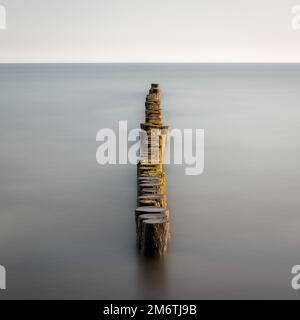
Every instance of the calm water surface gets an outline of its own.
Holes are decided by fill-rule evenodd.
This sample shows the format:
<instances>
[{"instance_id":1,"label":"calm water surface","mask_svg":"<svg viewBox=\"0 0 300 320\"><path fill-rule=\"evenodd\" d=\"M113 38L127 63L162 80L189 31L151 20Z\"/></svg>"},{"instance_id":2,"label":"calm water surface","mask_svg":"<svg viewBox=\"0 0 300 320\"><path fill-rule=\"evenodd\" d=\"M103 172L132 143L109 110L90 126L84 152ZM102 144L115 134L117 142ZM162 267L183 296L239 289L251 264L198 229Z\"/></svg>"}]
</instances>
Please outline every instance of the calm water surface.
<instances>
[{"instance_id":1,"label":"calm water surface","mask_svg":"<svg viewBox=\"0 0 300 320\"><path fill-rule=\"evenodd\" d=\"M12 298L67 299L133 299L156 298L160 299L243 298L300 298L300 293L291 289L291 266L300 263L300 107L300 65L141 65L0 65L0 263L7 268L7 291L0 291L0 299ZM136 167L129 165L98 166L95 157L97 147L96 134L101 127L117 128L119 120L128 120L131 128L136 127L144 118L144 98L151 82L159 82L162 88L165 122L176 128L205 128L205 172L199 176L184 176L184 166L167 166L169 208L171 212L172 241L167 255L163 261L144 260L138 257L135 250L135 229L133 217L136 197Z\"/></svg>"}]
</instances>

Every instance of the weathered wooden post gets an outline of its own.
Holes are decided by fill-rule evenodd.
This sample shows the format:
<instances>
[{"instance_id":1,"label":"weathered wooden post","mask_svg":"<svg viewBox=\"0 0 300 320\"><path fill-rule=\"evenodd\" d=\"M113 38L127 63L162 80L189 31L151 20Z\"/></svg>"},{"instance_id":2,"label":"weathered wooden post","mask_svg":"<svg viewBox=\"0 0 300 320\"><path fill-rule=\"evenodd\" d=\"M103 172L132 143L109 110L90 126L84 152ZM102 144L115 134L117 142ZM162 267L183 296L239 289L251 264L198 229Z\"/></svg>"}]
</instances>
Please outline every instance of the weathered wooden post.
<instances>
[{"instance_id":1,"label":"weathered wooden post","mask_svg":"<svg viewBox=\"0 0 300 320\"><path fill-rule=\"evenodd\" d=\"M164 157L164 149L169 126L164 126L162 120L162 111L160 101L160 91L159 84L152 84L149 93L146 97L145 123L141 123L141 128L147 133L141 137L141 150L143 150L137 166L137 181L138 197L137 199L138 207L135 212L135 216L137 235L137 247L143 255L152 256L161 256L166 252L169 235L169 212L167 208L166 182L163 163Z\"/></svg>"}]
</instances>

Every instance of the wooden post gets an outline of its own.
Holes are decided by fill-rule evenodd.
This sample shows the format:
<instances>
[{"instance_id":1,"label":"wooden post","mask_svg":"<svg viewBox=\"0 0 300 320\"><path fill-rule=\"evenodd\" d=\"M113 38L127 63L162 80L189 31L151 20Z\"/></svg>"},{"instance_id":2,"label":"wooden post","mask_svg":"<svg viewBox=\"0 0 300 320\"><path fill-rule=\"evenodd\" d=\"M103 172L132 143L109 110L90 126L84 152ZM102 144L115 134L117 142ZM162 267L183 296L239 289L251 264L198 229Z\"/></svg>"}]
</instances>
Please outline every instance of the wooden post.
<instances>
[{"instance_id":1,"label":"wooden post","mask_svg":"<svg viewBox=\"0 0 300 320\"><path fill-rule=\"evenodd\" d=\"M168 222L169 216L169 214L168 210L162 213L142 214L137 217L136 229L137 235L137 245L138 249L141 249L141 246L144 241L145 236L143 233L143 222L146 220L158 219L162 219L167 222Z\"/></svg>"},{"instance_id":2,"label":"wooden post","mask_svg":"<svg viewBox=\"0 0 300 320\"><path fill-rule=\"evenodd\" d=\"M142 225L142 234L141 238L140 247L141 253L147 256L161 256L165 254L167 248L167 244L169 235L169 222L164 218L157 218L153 219L149 219L143 220Z\"/></svg>"},{"instance_id":3,"label":"wooden post","mask_svg":"<svg viewBox=\"0 0 300 320\"><path fill-rule=\"evenodd\" d=\"M161 93L159 84L153 83L146 98L145 123L141 123L141 128L147 133L141 137L141 147L142 153L137 166L137 187L138 193L137 202L139 207L135 210L135 215L137 235L137 246L142 254L149 256L162 255L166 252L169 235L169 212L167 208L166 183L163 164L165 144L169 126L163 125L162 109L160 102Z\"/></svg>"},{"instance_id":4,"label":"wooden post","mask_svg":"<svg viewBox=\"0 0 300 320\"><path fill-rule=\"evenodd\" d=\"M136 222L137 224L139 216L144 215L152 214L159 215L157 214L162 214L166 217L169 218L169 210L165 208L161 207L153 206L141 206L143 207L138 207L135 212Z\"/></svg>"}]
</instances>

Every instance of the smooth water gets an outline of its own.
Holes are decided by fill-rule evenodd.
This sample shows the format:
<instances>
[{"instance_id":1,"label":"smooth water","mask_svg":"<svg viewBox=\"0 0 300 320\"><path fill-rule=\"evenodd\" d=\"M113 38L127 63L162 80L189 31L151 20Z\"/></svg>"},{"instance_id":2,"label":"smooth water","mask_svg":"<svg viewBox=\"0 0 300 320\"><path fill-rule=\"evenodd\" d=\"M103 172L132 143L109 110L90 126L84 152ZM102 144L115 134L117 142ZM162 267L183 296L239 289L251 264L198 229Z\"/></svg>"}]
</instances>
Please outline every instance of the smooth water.
<instances>
[{"instance_id":1,"label":"smooth water","mask_svg":"<svg viewBox=\"0 0 300 320\"><path fill-rule=\"evenodd\" d=\"M136 299L155 298L159 299L244 298L300 298L300 293L291 289L291 267L300 263L300 89L300 65L238 65L110 64L104 65L0 65L0 264L5 266L7 271L7 291L0 291L0 299L12 298L65 299ZM128 120L131 128L137 127L144 117L144 99L151 82L159 82L162 89L165 121L173 128L199 128L205 130L205 170L201 176L185 176L184 166L167 166L168 201L171 212L172 237L167 256L161 261L140 259L135 251L135 228L133 216L136 199L136 167L131 165L99 166L96 161L96 132L102 128L118 128L118 120Z\"/></svg>"}]
</instances>

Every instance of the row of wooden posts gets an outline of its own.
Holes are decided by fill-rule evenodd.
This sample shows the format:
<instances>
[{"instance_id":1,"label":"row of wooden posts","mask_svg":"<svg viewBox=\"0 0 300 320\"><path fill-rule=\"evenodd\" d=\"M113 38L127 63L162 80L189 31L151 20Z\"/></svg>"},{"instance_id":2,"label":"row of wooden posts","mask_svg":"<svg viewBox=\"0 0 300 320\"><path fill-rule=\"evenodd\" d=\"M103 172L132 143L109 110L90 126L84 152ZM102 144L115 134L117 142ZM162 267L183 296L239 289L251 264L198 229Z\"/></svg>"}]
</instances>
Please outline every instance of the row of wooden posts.
<instances>
[{"instance_id":1,"label":"row of wooden posts","mask_svg":"<svg viewBox=\"0 0 300 320\"><path fill-rule=\"evenodd\" d=\"M159 84L152 84L149 93L146 97L145 123L141 123L141 129L143 129L141 136L141 148L142 152L137 167L137 185L138 195L137 202L138 206L135 211L135 215L137 238L137 245L138 249L143 255L150 256L160 256L164 255L167 249L167 244L170 237L169 216L169 210L167 209L166 180L163 163L165 144L168 136L169 126L163 125L161 102L161 96Z\"/></svg>"}]
</instances>

